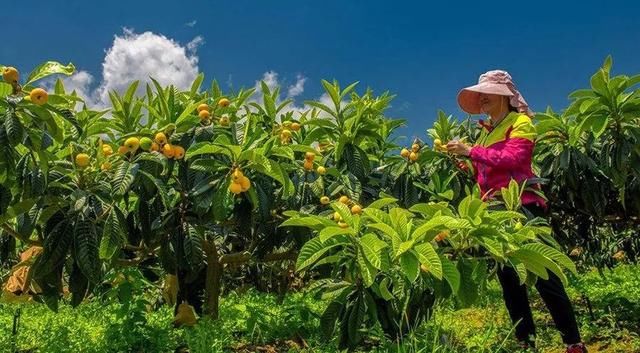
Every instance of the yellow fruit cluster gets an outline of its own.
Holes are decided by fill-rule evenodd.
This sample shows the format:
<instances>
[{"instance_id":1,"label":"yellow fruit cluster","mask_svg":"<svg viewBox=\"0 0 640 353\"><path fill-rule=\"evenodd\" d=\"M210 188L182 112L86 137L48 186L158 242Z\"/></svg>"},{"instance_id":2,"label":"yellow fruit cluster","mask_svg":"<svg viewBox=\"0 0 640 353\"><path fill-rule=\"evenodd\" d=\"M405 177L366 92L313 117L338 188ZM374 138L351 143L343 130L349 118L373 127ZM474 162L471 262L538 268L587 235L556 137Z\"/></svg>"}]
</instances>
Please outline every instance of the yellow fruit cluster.
<instances>
[{"instance_id":1,"label":"yellow fruit cluster","mask_svg":"<svg viewBox=\"0 0 640 353\"><path fill-rule=\"evenodd\" d=\"M213 117L210 111L211 107L209 105L202 103L197 108L198 115L203 125L209 125ZM230 120L228 115L222 115L218 120L219 125L224 127L229 126ZM218 101L218 106L222 108L226 108L230 105L230 101L226 98L223 98Z\"/></svg>"},{"instance_id":2,"label":"yellow fruit cluster","mask_svg":"<svg viewBox=\"0 0 640 353\"><path fill-rule=\"evenodd\" d=\"M202 103L204 104L200 104L197 108L198 115L200 119L200 120L203 124L208 125L210 124L210 120L209 120L211 116L210 112L210 108L209 105Z\"/></svg>"},{"instance_id":3,"label":"yellow fruit cluster","mask_svg":"<svg viewBox=\"0 0 640 353\"><path fill-rule=\"evenodd\" d=\"M13 88L14 94L16 93L23 92L19 84L19 71L14 67L5 67L2 71L2 78L5 82L10 84ZM48 101L48 95L47 91L42 88L36 88L31 91L26 99L37 105L45 105Z\"/></svg>"},{"instance_id":4,"label":"yellow fruit cluster","mask_svg":"<svg viewBox=\"0 0 640 353\"><path fill-rule=\"evenodd\" d=\"M361 214L362 210L361 206L352 202L347 196L344 195L339 198L339 202L340 202L348 206L351 202L353 204L350 209L352 214L357 215ZM339 227L347 229L348 225L343 219L339 212L334 212L333 218L337 223ZM329 203L329 200L327 196L323 196L320 203L325 204Z\"/></svg>"},{"instance_id":5,"label":"yellow fruit cluster","mask_svg":"<svg viewBox=\"0 0 640 353\"><path fill-rule=\"evenodd\" d=\"M434 140L434 150L442 152L447 152L448 150L447 151L446 143L442 144L444 143L439 139L437 138L435 139Z\"/></svg>"},{"instance_id":6,"label":"yellow fruit cluster","mask_svg":"<svg viewBox=\"0 0 640 353\"><path fill-rule=\"evenodd\" d=\"M231 175L231 181L229 185L229 191L236 195L249 190L251 186L251 182L249 178L244 175L240 168L235 168Z\"/></svg>"},{"instance_id":7,"label":"yellow fruit cluster","mask_svg":"<svg viewBox=\"0 0 640 353\"><path fill-rule=\"evenodd\" d=\"M119 155L134 154L140 149L146 152L157 152L161 153L166 157L172 159L179 160L184 158L185 154L184 148L178 145L174 145L170 144L166 136L163 132L159 132L155 135L154 140L148 137L136 138L138 137L130 137L126 139L123 145L119 146L118 151ZM112 155L113 151L110 145L103 145L103 154L106 156Z\"/></svg>"},{"instance_id":8,"label":"yellow fruit cluster","mask_svg":"<svg viewBox=\"0 0 640 353\"><path fill-rule=\"evenodd\" d=\"M351 200L350 200L348 196L344 195L343 195L337 200L341 203L347 206L351 205L351 209L350 209L352 214L361 214L362 212L362 207ZM328 196L322 196L320 199L320 203L324 205L329 204L330 200ZM334 215L337 214L336 212Z\"/></svg>"},{"instance_id":9,"label":"yellow fruit cluster","mask_svg":"<svg viewBox=\"0 0 640 353\"><path fill-rule=\"evenodd\" d=\"M416 143L414 143L411 147L411 152L408 148L403 148L400 153L403 158L407 158L409 161L413 162L417 161L417 160L419 156L420 145Z\"/></svg>"},{"instance_id":10,"label":"yellow fruit cluster","mask_svg":"<svg viewBox=\"0 0 640 353\"><path fill-rule=\"evenodd\" d=\"M300 123L296 122L288 121L286 121L282 123L282 125L275 132L279 131L279 136L282 144L287 144L291 142L292 135L292 131L295 132L300 131L301 127Z\"/></svg>"},{"instance_id":11,"label":"yellow fruit cluster","mask_svg":"<svg viewBox=\"0 0 640 353\"><path fill-rule=\"evenodd\" d=\"M313 169L314 165L315 153L313 152L306 152L305 155L305 160L303 165L305 170L308 171L314 170Z\"/></svg>"}]
</instances>

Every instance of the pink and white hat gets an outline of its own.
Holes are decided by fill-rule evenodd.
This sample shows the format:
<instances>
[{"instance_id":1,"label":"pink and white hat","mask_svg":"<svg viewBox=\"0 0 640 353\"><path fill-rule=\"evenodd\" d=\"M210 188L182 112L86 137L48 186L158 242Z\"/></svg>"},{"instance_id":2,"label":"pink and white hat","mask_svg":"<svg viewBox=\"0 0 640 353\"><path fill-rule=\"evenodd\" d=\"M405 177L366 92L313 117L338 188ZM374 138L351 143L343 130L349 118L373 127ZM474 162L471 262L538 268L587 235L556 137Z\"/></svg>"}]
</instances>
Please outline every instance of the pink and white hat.
<instances>
[{"instance_id":1,"label":"pink and white hat","mask_svg":"<svg viewBox=\"0 0 640 353\"><path fill-rule=\"evenodd\" d=\"M527 103L515 86L511 77L508 72L501 70L492 70L481 75L477 85L464 88L459 92L457 99L460 106L465 112L472 114L481 114L480 93L501 95L510 97L510 104L520 112L532 117L534 114L529 108Z\"/></svg>"}]
</instances>

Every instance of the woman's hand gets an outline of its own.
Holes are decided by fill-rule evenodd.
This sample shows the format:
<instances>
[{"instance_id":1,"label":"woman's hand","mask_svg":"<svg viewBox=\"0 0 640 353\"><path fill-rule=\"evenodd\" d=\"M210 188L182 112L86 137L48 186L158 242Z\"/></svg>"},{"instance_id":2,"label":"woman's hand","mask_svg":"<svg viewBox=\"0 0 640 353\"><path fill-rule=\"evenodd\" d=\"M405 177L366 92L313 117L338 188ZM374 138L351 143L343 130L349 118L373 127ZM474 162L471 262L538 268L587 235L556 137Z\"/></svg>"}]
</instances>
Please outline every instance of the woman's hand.
<instances>
[{"instance_id":1,"label":"woman's hand","mask_svg":"<svg viewBox=\"0 0 640 353\"><path fill-rule=\"evenodd\" d=\"M468 145L462 142L454 140L448 142L446 146L448 152L457 155L465 156L469 156L471 151L471 146Z\"/></svg>"}]
</instances>

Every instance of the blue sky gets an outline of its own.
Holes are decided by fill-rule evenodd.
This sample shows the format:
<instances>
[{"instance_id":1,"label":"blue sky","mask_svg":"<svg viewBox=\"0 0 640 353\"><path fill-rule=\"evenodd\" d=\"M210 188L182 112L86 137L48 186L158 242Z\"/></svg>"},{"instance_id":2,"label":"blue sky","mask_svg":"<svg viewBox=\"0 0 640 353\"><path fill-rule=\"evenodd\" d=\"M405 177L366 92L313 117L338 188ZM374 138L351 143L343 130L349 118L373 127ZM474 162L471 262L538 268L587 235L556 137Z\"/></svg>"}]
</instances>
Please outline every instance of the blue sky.
<instances>
[{"instance_id":1,"label":"blue sky","mask_svg":"<svg viewBox=\"0 0 640 353\"><path fill-rule=\"evenodd\" d=\"M407 135L423 135L439 108L462 118L455 99L459 88L474 83L482 72L497 68L508 70L534 110L544 110L548 104L558 109L566 106L569 91L587 86L589 77L610 53L614 59L614 73L640 74L640 1L586 2L571 1L501 2L458 2L395 1L189 1L52 1L39 3L10 0L3 7L2 24L3 43L0 47L0 63L17 66L25 73L44 60L71 62L94 77L91 85L95 87L104 79L102 72L106 53L114 44L114 35L123 36L123 27L139 34L149 31L166 37L183 46L199 36L204 39L192 55L198 58L197 69L205 73L207 81L214 78L237 87L250 87L268 71L277 71L280 84L294 85L300 75L306 78L303 93L295 97L301 105L304 99L318 98L321 93L320 79L337 79L345 85L354 81L361 81L360 89L370 87L379 92L388 90L397 95L388 116L408 119Z\"/></svg>"}]
</instances>

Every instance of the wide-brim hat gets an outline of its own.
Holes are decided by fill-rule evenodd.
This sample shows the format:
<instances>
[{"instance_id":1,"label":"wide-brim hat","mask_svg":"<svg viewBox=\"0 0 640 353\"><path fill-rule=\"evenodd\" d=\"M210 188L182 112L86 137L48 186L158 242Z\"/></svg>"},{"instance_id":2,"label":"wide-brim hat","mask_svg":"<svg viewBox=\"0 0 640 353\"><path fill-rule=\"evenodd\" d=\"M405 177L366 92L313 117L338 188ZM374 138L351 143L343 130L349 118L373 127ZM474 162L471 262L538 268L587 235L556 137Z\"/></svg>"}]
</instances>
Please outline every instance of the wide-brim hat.
<instances>
[{"instance_id":1,"label":"wide-brim hat","mask_svg":"<svg viewBox=\"0 0 640 353\"><path fill-rule=\"evenodd\" d=\"M529 110L528 105L518 90L516 89L512 79L508 72L500 70L494 70L484 73L479 77L478 84L464 88L459 93L457 99L462 110L471 114L481 114L480 93L492 94L510 97L510 104L520 112L531 116L534 114Z\"/></svg>"}]
</instances>

